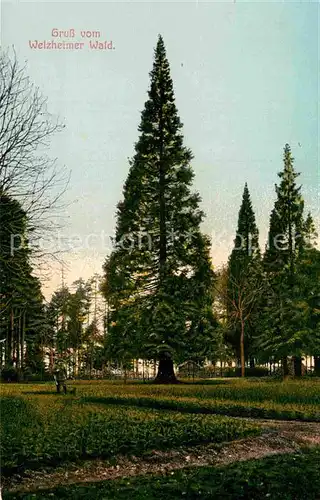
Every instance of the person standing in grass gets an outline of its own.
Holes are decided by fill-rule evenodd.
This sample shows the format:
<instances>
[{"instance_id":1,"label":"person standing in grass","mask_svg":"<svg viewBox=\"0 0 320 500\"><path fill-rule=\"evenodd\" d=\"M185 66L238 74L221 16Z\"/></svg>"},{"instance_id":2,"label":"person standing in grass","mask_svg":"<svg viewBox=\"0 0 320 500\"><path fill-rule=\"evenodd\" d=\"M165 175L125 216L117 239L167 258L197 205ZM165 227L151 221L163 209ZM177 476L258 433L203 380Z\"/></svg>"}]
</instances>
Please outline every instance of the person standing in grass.
<instances>
[{"instance_id":1,"label":"person standing in grass","mask_svg":"<svg viewBox=\"0 0 320 500\"><path fill-rule=\"evenodd\" d=\"M54 377L56 385L57 393L60 393L61 391L61 386L63 387L63 391L65 395L67 392L66 382L67 376L65 369L61 368L58 368L54 373Z\"/></svg>"}]
</instances>

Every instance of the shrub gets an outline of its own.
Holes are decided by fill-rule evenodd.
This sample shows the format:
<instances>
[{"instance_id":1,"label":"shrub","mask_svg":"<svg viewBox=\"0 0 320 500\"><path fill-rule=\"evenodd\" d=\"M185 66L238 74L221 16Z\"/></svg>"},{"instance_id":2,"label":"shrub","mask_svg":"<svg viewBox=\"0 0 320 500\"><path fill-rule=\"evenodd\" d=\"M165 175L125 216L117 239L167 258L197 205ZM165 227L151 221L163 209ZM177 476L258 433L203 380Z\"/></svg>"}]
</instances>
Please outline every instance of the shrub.
<instances>
[{"instance_id":1,"label":"shrub","mask_svg":"<svg viewBox=\"0 0 320 500\"><path fill-rule=\"evenodd\" d=\"M53 382L53 375L46 371L42 373L33 373L30 371L29 371L25 373L25 380L29 382Z\"/></svg>"},{"instance_id":2,"label":"shrub","mask_svg":"<svg viewBox=\"0 0 320 500\"><path fill-rule=\"evenodd\" d=\"M248 377L265 377L269 375L269 373L268 368L259 366L251 368L247 367L245 369L245 376ZM224 377L240 377L241 375L241 368L239 367L232 367L234 368L229 368L223 373Z\"/></svg>"},{"instance_id":3,"label":"shrub","mask_svg":"<svg viewBox=\"0 0 320 500\"><path fill-rule=\"evenodd\" d=\"M6 365L1 371L1 380L5 382L17 382L21 380L22 378L22 373L16 367Z\"/></svg>"}]
</instances>

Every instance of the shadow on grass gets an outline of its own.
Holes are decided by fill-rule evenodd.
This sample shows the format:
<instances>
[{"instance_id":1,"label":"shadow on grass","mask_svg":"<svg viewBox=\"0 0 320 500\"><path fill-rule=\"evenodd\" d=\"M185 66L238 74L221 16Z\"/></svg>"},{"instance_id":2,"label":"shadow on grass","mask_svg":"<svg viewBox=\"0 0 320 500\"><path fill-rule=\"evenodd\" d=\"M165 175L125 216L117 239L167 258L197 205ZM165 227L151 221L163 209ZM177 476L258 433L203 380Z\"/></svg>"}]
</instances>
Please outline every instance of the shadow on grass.
<instances>
[{"instance_id":1,"label":"shadow on grass","mask_svg":"<svg viewBox=\"0 0 320 500\"><path fill-rule=\"evenodd\" d=\"M191 386L196 385L231 385L233 379L231 378L227 380L223 379L198 379L192 380L192 378L188 378L178 377L179 384L187 385ZM158 386L158 385L170 387L177 384L158 384L153 380L128 380L125 385L137 385L137 384L153 386Z\"/></svg>"},{"instance_id":2,"label":"shadow on grass","mask_svg":"<svg viewBox=\"0 0 320 500\"><path fill-rule=\"evenodd\" d=\"M54 395L59 396L64 395L62 391L59 395L56 390L51 390L53 391L22 391L21 394L30 395Z\"/></svg>"},{"instance_id":3,"label":"shadow on grass","mask_svg":"<svg viewBox=\"0 0 320 500\"><path fill-rule=\"evenodd\" d=\"M110 397L96 397L86 396L81 398L81 403L94 404L98 404L114 406L123 406L127 407L130 406L141 409L145 408L163 411L173 411L183 413L200 414L215 415L213 414L232 416L254 416L259 417L264 416L264 412L258 411L258 415L249 415L245 408L241 407L219 407L211 408L203 406L199 403L195 404L175 402L174 400L158 400L150 398L132 398Z\"/></svg>"},{"instance_id":4,"label":"shadow on grass","mask_svg":"<svg viewBox=\"0 0 320 500\"><path fill-rule=\"evenodd\" d=\"M212 379L198 380L187 382L191 385L231 385L232 383L232 379L230 378L229 380L221 379Z\"/></svg>"},{"instance_id":5,"label":"shadow on grass","mask_svg":"<svg viewBox=\"0 0 320 500\"><path fill-rule=\"evenodd\" d=\"M94 404L98 404L114 406L131 406L137 408L147 408L157 410L173 411L183 413L217 415L221 415L231 417L250 418L257 419L296 420L302 420L306 422L318 422L320 418L310 417L302 412L294 412L284 410L280 411L272 408L267 408L250 405L232 404L233 405L223 404L218 404L213 407L201 405L201 400L196 403L187 401L166 400L153 398L133 397L128 398L122 397L103 397L85 396L80 398L80 403Z\"/></svg>"},{"instance_id":6,"label":"shadow on grass","mask_svg":"<svg viewBox=\"0 0 320 500\"><path fill-rule=\"evenodd\" d=\"M81 398L81 403L94 404L110 405L115 406L117 405L122 406L131 406L141 408L146 408L158 410L169 410L182 412L189 413L205 413L210 414L215 413L209 408L204 408L200 406L196 407L186 406L181 406L181 404L177 403L173 400L167 401L153 399L151 398L142 398L132 397L134 398L108 397L103 397L85 396Z\"/></svg>"}]
</instances>

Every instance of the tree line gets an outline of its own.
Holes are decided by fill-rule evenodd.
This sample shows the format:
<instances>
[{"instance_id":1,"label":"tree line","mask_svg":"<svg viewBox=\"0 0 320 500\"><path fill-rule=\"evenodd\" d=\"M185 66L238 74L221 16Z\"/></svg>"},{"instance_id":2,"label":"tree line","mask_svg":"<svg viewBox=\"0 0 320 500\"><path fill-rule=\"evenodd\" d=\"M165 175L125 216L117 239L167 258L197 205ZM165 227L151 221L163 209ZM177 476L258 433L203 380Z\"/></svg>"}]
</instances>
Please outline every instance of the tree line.
<instances>
[{"instance_id":1,"label":"tree line","mask_svg":"<svg viewBox=\"0 0 320 500\"><path fill-rule=\"evenodd\" d=\"M40 280L37 272L52 256L42 248L40 241L57 227L55 217L61 207L61 199L68 181L65 169L57 167L56 160L52 160L47 154L51 136L56 132L62 130L63 126L48 112L47 101L26 75L25 68L20 66L15 55L12 58L8 52L1 51L0 56L0 345L1 367L21 369L28 364L32 365L38 340L42 335L45 312Z\"/></svg>"},{"instance_id":2,"label":"tree line","mask_svg":"<svg viewBox=\"0 0 320 500\"><path fill-rule=\"evenodd\" d=\"M241 363L241 371L244 376L246 359L261 361L272 358L282 361L284 375L288 375L288 356L294 356L296 375L301 374L301 357L306 354L314 356L316 368L319 369L319 253L314 244L316 236L311 214L305 215L301 189L296 183L297 174L289 145L284 147L283 170L279 173L280 184L276 186L277 199L271 214L267 249L262 253L259 248L258 230L247 184L245 185L233 250L225 268L217 272L213 268L210 256L210 242L208 237L201 233L200 226L204 216L199 207L200 195L191 191L191 185L194 174L191 168L192 152L183 145L182 127L175 104L172 81L163 40L160 35L155 52L150 87L139 127L140 134L123 192L123 200L118 204L116 234L116 247L105 262L105 293L111 307L108 341L112 355L129 359L137 357L160 360L156 382L176 381L173 364L185 359L209 360L222 342L229 343ZM219 319L213 309L217 300L223 313Z\"/></svg>"},{"instance_id":3,"label":"tree line","mask_svg":"<svg viewBox=\"0 0 320 500\"><path fill-rule=\"evenodd\" d=\"M226 350L239 361L243 377L247 366L269 362L280 363L285 377L289 374L289 361L294 363L294 375L302 375L302 356L313 356L315 372L320 374L320 341L319 326L320 304L320 253L316 247L316 233L312 215L306 212L289 143L284 146L282 170L278 173L279 181L275 186L276 198L269 222L268 241L263 251L259 246L259 234L248 186L245 182L233 249L225 266L215 270L210 254L211 240L200 230L205 214L200 208L201 196L192 190L194 174L191 164L193 157L191 150L184 145L181 123L175 103L173 84L163 39L160 35L155 50L150 86L138 129L140 133L123 190L123 199L118 203L116 229L113 250L105 259L102 279L86 282L81 279L75 283L73 292L64 286L57 290L48 304L44 303L39 284L16 272L17 282L2 280L4 331L10 341L11 351L7 347L5 363L14 364L13 353L20 344L19 367L25 350L34 360L37 350L41 363L48 356L50 369L60 361L66 363L75 376L81 372L91 374L93 368L101 369L109 363L130 367L133 359L157 360L158 366L155 381L159 383L177 383L174 366L189 359L199 363L220 359ZM17 201L4 192L11 209L3 212L7 218L6 246L1 245L1 259L4 268L11 262L7 274L14 276L14 262L29 262L28 250L9 255L10 224L16 219L21 234L28 233L26 222L28 218ZM22 285L37 288L38 306L26 299L25 309L13 307L13 299ZM105 299L98 326L97 292ZM33 342L29 341L23 332L33 332ZM37 318L32 327L28 325L32 318ZM96 288L92 302L93 282ZM17 316L16 310L25 311Z\"/></svg>"}]
</instances>

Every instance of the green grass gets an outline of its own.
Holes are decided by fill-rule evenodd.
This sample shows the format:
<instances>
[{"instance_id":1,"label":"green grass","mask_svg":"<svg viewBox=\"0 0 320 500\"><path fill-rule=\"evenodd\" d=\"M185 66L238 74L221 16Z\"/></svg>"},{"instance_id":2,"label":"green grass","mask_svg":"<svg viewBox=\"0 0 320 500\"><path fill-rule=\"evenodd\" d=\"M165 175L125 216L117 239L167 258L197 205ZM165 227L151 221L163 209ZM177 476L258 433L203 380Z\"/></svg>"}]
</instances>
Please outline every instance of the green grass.
<instances>
[{"instance_id":1,"label":"green grass","mask_svg":"<svg viewBox=\"0 0 320 500\"><path fill-rule=\"evenodd\" d=\"M82 398L82 403L93 404L114 405L151 408L194 413L220 414L232 416L299 420L320 421L320 379L282 382L266 380L219 379L210 384L191 384L172 386L159 386L134 382L126 385L119 381L84 381L71 383L77 388L77 397ZM39 384L37 385L28 385L6 386L3 392L19 395L24 392L38 393L39 398L40 392L53 391L53 384Z\"/></svg>"},{"instance_id":2,"label":"green grass","mask_svg":"<svg viewBox=\"0 0 320 500\"><path fill-rule=\"evenodd\" d=\"M84 404L81 399L47 394L36 397L24 396L3 397L1 403L1 458L3 471L7 473L13 468L22 465L35 466L40 463L56 464L62 461L102 457L108 458L120 454L142 455L151 450L166 450L185 445L192 445L210 442L219 443L259 433L257 426L230 418L206 415L183 414L176 412L106 405Z\"/></svg>"},{"instance_id":3,"label":"green grass","mask_svg":"<svg viewBox=\"0 0 320 500\"><path fill-rule=\"evenodd\" d=\"M281 404L270 401L258 402L244 401L222 400L194 398L172 397L161 397L143 396L131 397L126 395L124 396L109 396L105 397L89 396L83 398L83 401L90 404L116 405L140 407L151 408L162 410L170 410L188 413L207 414L217 414L248 418L269 418L283 420L291 420L320 421L320 414L318 408L312 405L294 404Z\"/></svg>"},{"instance_id":4,"label":"green grass","mask_svg":"<svg viewBox=\"0 0 320 500\"><path fill-rule=\"evenodd\" d=\"M100 500L104 499L113 500L156 500L179 499L184 498L189 500L200 498L204 500L220 499L227 500L243 499L250 500L266 499L275 500L318 500L320 496L320 447L294 454L273 456L258 460L252 460L223 467L207 467L184 469L162 476L150 476L130 478L99 483L62 486L49 491L18 495L4 494L4 500L13 498L29 500L34 499L69 499L74 500L81 499Z\"/></svg>"},{"instance_id":5,"label":"green grass","mask_svg":"<svg viewBox=\"0 0 320 500\"><path fill-rule=\"evenodd\" d=\"M235 416L320 421L319 405L320 401L319 381L314 380L302 381L274 382L257 380L223 379L210 384L162 386L137 383L124 384L120 382L102 381L79 381L69 384L76 388L76 395L56 395L54 384L2 384L0 452L3 472L20 465L29 466L48 463L54 465L62 461L101 457L107 458L120 454L130 454L141 455L153 449L167 450L186 445L192 445L210 442L219 443L232 440L258 432L258 427L245 421L229 418Z\"/></svg>"},{"instance_id":6,"label":"green grass","mask_svg":"<svg viewBox=\"0 0 320 500\"><path fill-rule=\"evenodd\" d=\"M157 386L137 384L126 385L112 384L107 385L102 383L93 387L89 384L83 384L79 386L79 394L83 396L87 402L94 402L108 404L131 405L197 413L215 413L233 416L299 420L320 421L320 400L319 381L294 381L269 383L269 381L229 380L223 379L211 385L199 385Z\"/></svg>"}]
</instances>

